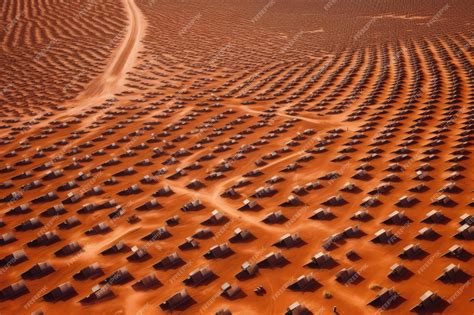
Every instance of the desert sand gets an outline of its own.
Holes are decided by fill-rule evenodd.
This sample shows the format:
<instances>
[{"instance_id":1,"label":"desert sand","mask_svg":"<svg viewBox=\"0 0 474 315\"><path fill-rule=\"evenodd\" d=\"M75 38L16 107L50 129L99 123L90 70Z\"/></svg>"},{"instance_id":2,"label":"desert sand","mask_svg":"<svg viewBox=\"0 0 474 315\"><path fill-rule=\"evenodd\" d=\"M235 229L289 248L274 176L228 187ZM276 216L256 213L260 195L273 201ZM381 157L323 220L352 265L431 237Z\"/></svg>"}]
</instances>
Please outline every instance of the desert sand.
<instances>
[{"instance_id":1,"label":"desert sand","mask_svg":"<svg viewBox=\"0 0 474 315\"><path fill-rule=\"evenodd\" d=\"M473 2L469 0L444 1L254 0L88 0L6 0L1 2L0 52L0 314L382 314L434 313L471 315L473 307L474 169L472 147L474 139Z\"/></svg>"}]
</instances>

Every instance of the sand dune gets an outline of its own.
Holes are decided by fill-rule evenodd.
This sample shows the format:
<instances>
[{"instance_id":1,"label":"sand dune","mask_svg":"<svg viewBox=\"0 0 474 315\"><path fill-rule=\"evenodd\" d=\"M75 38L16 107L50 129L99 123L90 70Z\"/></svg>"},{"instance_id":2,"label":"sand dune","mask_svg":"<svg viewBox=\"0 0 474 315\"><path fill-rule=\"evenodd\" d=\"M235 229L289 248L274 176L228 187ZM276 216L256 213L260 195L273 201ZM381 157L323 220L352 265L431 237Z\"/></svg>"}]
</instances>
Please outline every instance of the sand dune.
<instances>
[{"instance_id":1,"label":"sand dune","mask_svg":"<svg viewBox=\"0 0 474 315\"><path fill-rule=\"evenodd\" d=\"M416 1L200 0L192 1L150 0L60 1L2 1L0 99L0 313L30 314L84 313L119 314L388 314L425 313L466 314L472 307L474 178L472 156L474 106L471 1L433 2Z\"/></svg>"}]
</instances>

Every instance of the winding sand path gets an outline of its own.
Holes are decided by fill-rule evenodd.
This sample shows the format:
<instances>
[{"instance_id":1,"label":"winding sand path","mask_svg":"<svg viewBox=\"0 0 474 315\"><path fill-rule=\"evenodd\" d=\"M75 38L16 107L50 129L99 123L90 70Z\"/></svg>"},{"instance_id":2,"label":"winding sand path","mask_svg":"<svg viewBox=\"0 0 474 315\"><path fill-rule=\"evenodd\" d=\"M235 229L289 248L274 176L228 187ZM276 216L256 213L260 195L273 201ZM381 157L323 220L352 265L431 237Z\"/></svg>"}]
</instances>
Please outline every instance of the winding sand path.
<instances>
[{"instance_id":1,"label":"winding sand path","mask_svg":"<svg viewBox=\"0 0 474 315\"><path fill-rule=\"evenodd\" d=\"M125 36L118 48L112 54L109 62L103 72L89 83L81 94L78 95L67 107L67 109L58 116L53 116L49 119L42 122L35 127L40 127L44 126L51 120L60 120L65 119L82 112L92 106L99 104L112 97L123 88L127 74L135 64L136 58L141 47L141 41L145 34L146 23L143 14L136 4L134 0L123 0L125 10L126 10L129 22ZM90 121L96 119L93 115L82 121L82 125L86 124Z\"/></svg>"},{"instance_id":2,"label":"winding sand path","mask_svg":"<svg viewBox=\"0 0 474 315\"><path fill-rule=\"evenodd\" d=\"M140 10L135 3L134 0L123 0L124 4L129 20L129 24L127 33L123 41L114 54L111 60L103 73L92 81L85 89L78 99L90 99L106 97L114 94L123 83L127 72L133 65L140 46L140 42L144 34L145 25L144 24L144 19Z\"/></svg>"},{"instance_id":3,"label":"winding sand path","mask_svg":"<svg viewBox=\"0 0 474 315\"><path fill-rule=\"evenodd\" d=\"M25 138L32 134L36 134L38 130L49 125L50 121L64 121L87 110L91 107L102 103L109 98L113 98L115 94L119 92L123 89L126 79L127 73L133 68L139 51L142 45L141 41L145 35L146 21L141 11L136 4L134 0L122 0L128 17L129 23L126 33L122 41L115 51L111 55L111 59L102 73L88 84L82 93L69 103L65 111L41 121L32 128L20 136L20 138ZM96 113L82 120L80 126L85 126L96 119L101 114L101 110ZM74 144L73 140L68 147Z\"/></svg>"}]
</instances>

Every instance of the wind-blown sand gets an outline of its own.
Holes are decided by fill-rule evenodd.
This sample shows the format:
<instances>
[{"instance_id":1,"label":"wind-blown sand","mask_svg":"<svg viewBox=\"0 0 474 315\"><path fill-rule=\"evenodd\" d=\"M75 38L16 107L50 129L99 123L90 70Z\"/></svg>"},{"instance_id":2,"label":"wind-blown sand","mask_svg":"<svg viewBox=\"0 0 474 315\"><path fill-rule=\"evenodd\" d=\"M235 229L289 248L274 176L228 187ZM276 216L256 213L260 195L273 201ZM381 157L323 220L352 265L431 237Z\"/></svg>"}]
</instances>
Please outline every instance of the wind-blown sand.
<instances>
[{"instance_id":1,"label":"wind-blown sand","mask_svg":"<svg viewBox=\"0 0 474 315\"><path fill-rule=\"evenodd\" d=\"M474 178L472 157L474 102L472 2L468 1L423 1L195 0L13 1L2 1L0 99L0 291L0 314L43 312L47 314L144 314L169 313L159 306L184 288L191 300L176 306L173 312L206 314L283 314L297 301L300 306L287 314L360 314L424 312L465 315L472 307ZM194 271L208 266L214 276L194 285L182 282ZM96 262L104 272L93 279L78 280L73 275ZM64 283L69 283L75 293L49 302L47 293ZM33 279L23 274L35 265L47 261L55 270ZM98 284L114 293L91 303L80 303ZM249 280L236 277L245 261L261 267ZM167 269L158 269L153 266L175 252L183 261ZM269 253L281 253L287 263L268 267L261 263ZM329 255L335 263L317 268L309 262L320 252ZM214 245L227 244L232 251L218 258L206 255ZM254 237L242 242L230 242L236 228L249 231ZM160 283L138 290L135 283L152 274ZM81 248L63 257L54 253L75 241ZM121 241L125 244L124 250L107 256L100 253ZM285 247L275 243L288 234L302 240ZM221 295L225 282L242 291L230 297ZM315 281L295 291L293 285L301 275ZM395 278L387 276L396 263L409 270ZM64 230L59 224L75 216L81 223ZM104 222L109 228L93 236L85 232ZM20 281L28 290L15 294L7 287ZM123 281L114 273L124 266L132 277ZM129 260L138 247L147 254L141 260ZM184 205L198 199L202 206L183 212ZM435 294L419 308L415 308L427 290ZM386 241L373 242L380 229L386 230ZM9 258L10 254L23 249L27 259ZM283 214L275 223L265 220L272 212ZM206 223L216 209L224 219ZM344 268L353 271L341 281L335 280ZM252 209L240 209L248 199L259 205ZM166 186L174 192L170 195L155 194ZM195 248L183 249L185 241L198 243ZM200 229L210 230L206 238L194 233ZM379 295L383 296L377 305L368 305ZM456 245L464 249L445 255ZM51 243L40 241L47 236L53 236ZM163 227L167 234L151 233ZM40 247L29 243L38 238ZM418 234L431 227L423 238ZM233 190L234 197L222 195Z\"/></svg>"}]
</instances>

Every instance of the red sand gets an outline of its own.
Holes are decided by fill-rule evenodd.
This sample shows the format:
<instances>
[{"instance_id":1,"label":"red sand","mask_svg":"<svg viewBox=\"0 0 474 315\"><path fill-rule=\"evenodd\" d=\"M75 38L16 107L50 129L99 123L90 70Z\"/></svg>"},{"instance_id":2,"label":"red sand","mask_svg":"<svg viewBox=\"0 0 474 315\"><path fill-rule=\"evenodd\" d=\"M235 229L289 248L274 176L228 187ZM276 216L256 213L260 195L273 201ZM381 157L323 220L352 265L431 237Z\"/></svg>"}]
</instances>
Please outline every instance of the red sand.
<instances>
[{"instance_id":1,"label":"red sand","mask_svg":"<svg viewBox=\"0 0 474 315\"><path fill-rule=\"evenodd\" d=\"M37 263L49 262L55 271L38 279L23 279L29 292L16 297L0 292L0 313L63 313L146 314L167 313L159 305L184 288L194 301L176 310L188 314L212 314L227 309L233 314L282 314L296 301L314 314L340 314L409 313L428 289L444 301L427 302L428 311L449 314L468 314L473 302L471 282L474 269L470 255L451 257L443 255L455 244L474 254L472 222L473 196L472 156L474 106L472 56L472 2L466 1L426 3L422 1L232 1L125 0L121 1L9 1L2 2L0 98L0 185L1 234L14 233L14 241L0 245L0 259L23 248L27 261L2 260L0 290L22 279L22 274ZM125 266L134 279L109 285L115 296L85 305L78 302L90 294L92 288ZM259 263L271 252L280 253L289 261L285 266L262 268L252 279L240 280L235 277L244 262ZM208 266L216 277L195 287L182 283L191 272ZM54 303L43 296L64 282L70 282L76 294ZM214 233L209 239L197 239L200 247L185 251L178 247L202 227ZM322 269L305 267L318 252L328 253L338 264ZM105 273L95 279L77 280L72 275L97 262ZM176 251L185 263L165 271L152 266ZM203 256L212 246L227 243L234 253L227 257L208 259ZM298 292L288 288L301 275L311 275L319 285ZM61 240L34 248L26 244L47 232L55 232ZM289 249L273 245L287 233L299 235L303 242ZM153 273L161 284L148 290L138 290L131 285ZM256 237L248 242L229 243L236 227L250 231ZM376 307L367 304L388 288L400 294ZM113 199L117 205L85 214L77 211L89 203L102 204ZM412 273L398 280L387 276L393 264L402 264ZM221 297L221 287L226 281L244 292L234 298ZM75 240L83 249L62 258L54 253ZM394 233L389 244L378 244L371 241L381 228ZM127 261L135 245L146 250L150 256L142 261ZM106 256L99 253L122 240L130 250ZM147 241L142 238L161 227L167 227L169 238ZM323 220L309 219L317 208L329 208L334 217ZM84 233L103 221L111 228L107 233L92 236ZM261 221L271 213L281 211L287 221L271 224ZM235 188L236 198L226 198L220 195L244 178L251 183ZM217 210L228 219L216 225L202 225ZM43 224L23 232L15 227L35 217ZM57 225L75 215L82 223L65 231ZM48 217L41 213L63 202L66 213ZM202 210L184 212L180 209L191 200L201 200ZM259 203L261 210L239 211L245 198ZM424 220L431 210L441 211L446 218L433 223ZM341 283L335 277L345 267L358 272ZM275 193L261 199L254 195L259 187L274 187ZM418 255L399 256L411 243L422 248ZM437 279L451 263L455 265L450 282ZM424 239L416 238L422 228L432 228L438 236ZM161 207L146 211L136 210L155 197ZM346 201L344 205L322 205L327 199L339 195ZM350 219L358 210L367 210L371 218L365 221ZM398 200L404 196L414 196L418 202L404 207ZM32 211L13 215L9 211L27 203ZM154 197L154 193L168 185L174 195ZM38 203L33 200L54 191L58 198ZM136 183L140 189L135 195L118 194ZM389 224L385 221L394 210L405 215ZM283 205L290 195L296 196L301 204ZM358 187L354 192L341 191L348 181ZM57 188L72 180L78 185L65 191ZM131 166L136 172L127 176L115 175ZM189 188L193 178L204 184L200 189ZM392 185L390 191L373 191L381 184ZM74 203L65 202L71 192L80 198ZM63 171L57 178L44 177L53 170ZM356 226L361 231L353 236L344 229ZM178 215L180 224L170 225L166 220ZM184 167L186 174L178 178L169 177ZM427 191L411 191L418 184L425 184ZM266 293L258 296L253 290L262 285ZM43 184L31 190L27 185L37 180ZM307 190L305 184L318 182L320 187ZM115 209L123 209L122 216L109 216ZM223 172L215 179L206 178L212 172ZM244 177L257 168L262 175ZM281 176L284 180L268 183L273 176ZM104 184L114 175L118 183ZM143 183L146 174L156 181ZM332 247L322 248L332 236ZM337 179L324 176L337 171ZM80 172L91 176L79 181ZM358 258L345 255L353 249ZM166 165L173 155L178 161ZM120 163L105 163L115 157ZM371 166L360 173L363 163ZM103 192L90 191L99 185ZM368 196L379 200L365 202ZM191 168L198 161L201 168Z\"/></svg>"}]
</instances>

